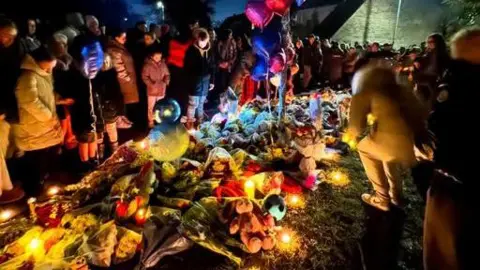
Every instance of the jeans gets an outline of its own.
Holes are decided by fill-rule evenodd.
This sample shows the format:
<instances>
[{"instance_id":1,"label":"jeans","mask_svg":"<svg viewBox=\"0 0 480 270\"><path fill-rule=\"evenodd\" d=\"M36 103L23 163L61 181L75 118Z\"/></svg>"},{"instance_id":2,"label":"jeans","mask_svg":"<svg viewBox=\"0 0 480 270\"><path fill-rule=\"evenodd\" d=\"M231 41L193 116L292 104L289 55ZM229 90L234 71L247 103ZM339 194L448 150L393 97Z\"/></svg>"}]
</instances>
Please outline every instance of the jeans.
<instances>
[{"instance_id":1,"label":"jeans","mask_svg":"<svg viewBox=\"0 0 480 270\"><path fill-rule=\"evenodd\" d=\"M196 117L199 122L203 120L204 114L204 104L206 100L206 96L189 96L189 103L187 111L187 117L188 121L192 122L196 120L195 119Z\"/></svg>"},{"instance_id":2,"label":"jeans","mask_svg":"<svg viewBox=\"0 0 480 270\"><path fill-rule=\"evenodd\" d=\"M148 117L149 125L152 126L153 126L154 122L154 114L153 112L155 104L160 100L164 98L163 97L157 96L148 96Z\"/></svg>"}]
</instances>

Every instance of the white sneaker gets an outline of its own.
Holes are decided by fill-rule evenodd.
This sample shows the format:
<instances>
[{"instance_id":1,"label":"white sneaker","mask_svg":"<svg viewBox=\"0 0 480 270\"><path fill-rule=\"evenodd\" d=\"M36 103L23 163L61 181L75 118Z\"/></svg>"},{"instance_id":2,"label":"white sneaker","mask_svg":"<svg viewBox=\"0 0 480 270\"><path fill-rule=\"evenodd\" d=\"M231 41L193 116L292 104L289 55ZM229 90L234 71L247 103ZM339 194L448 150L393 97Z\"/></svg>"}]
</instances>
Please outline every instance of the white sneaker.
<instances>
[{"instance_id":1,"label":"white sneaker","mask_svg":"<svg viewBox=\"0 0 480 270\"><path fill-rule=\"evenodd\" d=\"M387 200L382 199L375 195L367 194L363 194L361 197L364 202L374 207L383 211L389 211L390 209L389 201Z\"/></svg>"}]
</instances>

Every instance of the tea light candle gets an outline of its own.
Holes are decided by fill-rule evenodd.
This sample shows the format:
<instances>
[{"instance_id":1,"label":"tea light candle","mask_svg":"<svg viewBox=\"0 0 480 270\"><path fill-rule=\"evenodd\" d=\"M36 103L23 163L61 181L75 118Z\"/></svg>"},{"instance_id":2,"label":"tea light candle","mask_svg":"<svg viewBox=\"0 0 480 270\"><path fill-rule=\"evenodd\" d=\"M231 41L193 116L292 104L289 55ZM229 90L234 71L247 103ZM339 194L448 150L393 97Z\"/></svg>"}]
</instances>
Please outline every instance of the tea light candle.
<instances>
[{"instance_id":1,"label":"tea light candle","mask_svg":"<svg viewBox=\"0 0 480 270\"><path fill-rule=\"evenodd\" d=\"M6 221L12 217L14 213L13 212L12 210L8 209L1 211L0 214L0 222L2 222Z\"/></svg>"},{"instance_id":2,"label":"tea light candle","mask_svg":"<svg viewBox=\"0 0 480 270\"><path fill-rule=\"evenodd\" d=\"M139 226L143 226L146 222L150 215L150 214L148 210L149 209L141 208L136 212L135 216L135 220L137 225Z\"/></svg>"},{"instance_id":3,"label":"tea light candle","mask_svg":"<svg viewBox=\"0 0 480 270\"><path fill-rule=\"evenodd\" d=\"M27 200L27 204L28 204L31 217L35 219L36 217L35 208L36 198L32 197Z\"/></svg>"},{"instance_id":4,"label":"tea light candle","mask_svg":"<svg viewBox=\"0 0 480 270\"><path fill-rule=\"evenodd\" d=\"M250 180L246 180L244 184L244 190L247 195L248 198L251 199L255 199L255 185L254 181Z\"/></svg>"},{"instance_id":5,"label":"tea light candle","mask_svg":"<svg viewBox=\"0 0 480 270\"><path fill-rule=\"evenodd\" d=\"M56 186L52 186L48 189L47 194L47 195L51 197L56 195L60 192L60 188Z\"/></svg>"}]
</instances>

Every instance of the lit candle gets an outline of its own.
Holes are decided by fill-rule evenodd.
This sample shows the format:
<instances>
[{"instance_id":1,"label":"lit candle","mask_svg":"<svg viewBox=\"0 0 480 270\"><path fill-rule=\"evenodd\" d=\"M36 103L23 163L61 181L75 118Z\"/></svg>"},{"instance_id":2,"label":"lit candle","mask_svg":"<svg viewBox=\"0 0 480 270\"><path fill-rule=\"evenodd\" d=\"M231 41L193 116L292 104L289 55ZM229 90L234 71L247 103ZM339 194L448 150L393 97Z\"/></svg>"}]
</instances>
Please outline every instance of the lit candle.
<instances>
[{"instance_id":1,"label":"lit candle","mask_svg":"<svg viewBox=\"0 0 480 270\"><path fill-rule=\"evenodd\" d=\"M280 235L280 240L283 242L281 243L288 244L291 242L291 235L287 232L282 232L281 237Z\"/></svg>"},{"instance_id":2,"label":"lit candle","mask_svg":"<svg viewBox=\"0 0 480 270\"><path fill-rule=\"evenodd\" d=\"M29 205L30 216L34 219L36 218L36 214L35 209L36 198L32 197L27 200L28 207Z\"/></svg>"},{"instance_id":3,"label":"lit candle","mask_svg":"<svg viewBox=\"0 0 480 270\"><path fill-rule=\"evenodd\" d=\"M8 220L9 219L13 216L13 211L8 209L6 210L2 210L4 211L0 212L0 222L3 222Z\"/></svg>"},{"instance_id":4,"label":"lit candle","mask_svg":"<svg viewBox=\"0 0 480 270\"><path fill-rule=\"evenodd\" d=\"M305 206L305 202L301 195L297 194L290 194L286 196L286 202L289 207L294 208L302 208Z\"/></svg>"},{"instance_id":5,"label":"lit candle","mask_svg":"<svg viewBox=\"0 0 480 270\"><path fill-rule=\"evenodd\" d=\"M141 208L136 212L135 216L135 220L137 225L139 226L143 226L146 222L150 215L150 213L147 209L143 208Z\"/></svg>"},{"instance_id":6,"label":"lit candle","mask_svg":"<svg viewBox=\"0 0 480 270\"><path fill-rule=\"evenodd\" d=\"M373 114L371 114L371 113L367 115L367 124L370 126L374 125L377 119L376 118Z\"/></svg>"},{"instance_id":7,"label":"lit candle","mask_svg":"<svg viewBox=\"0 0 480 270\"><path fill-rule=\"evenodd\" d=\"M339 187L347 186L350 182L347 175L344 173L340 171L332 171L334 172L330 173L330 183L331 183L336 186L341 186Z\"/></svg>"},{"instance_id":8,"label":"lit candle","mask_svg":"<svg viewBox=\"0 0 480 270\"><path fill-rule=\"evenodd\" d=\"M246 194L249 199L255 199L255 182L251 180L246 180L244 184L244 190Z\"/></svg>"},{"instance_id":9,"label":"lit candle","mask_svg":"<svg viewBox=\"0 0 480 270\"><path fill-rule=\"evenodd\" d=\"M36 238L33 238L28 245L27 250L30 252L34 252L40 248L42 243L40 239Z\"/></svg>"},{"instance_id":10,"label":"lit candle","mask_svg":"<svg viewBox=\"0 0 480 270\"><path fill-rule=\"evenodd\" d=\"M48 196L52 197L53 196L57 195L60 191L60 188L56 186L53 186L49 188L47 192Z\"/></svg>"}]
</instances>

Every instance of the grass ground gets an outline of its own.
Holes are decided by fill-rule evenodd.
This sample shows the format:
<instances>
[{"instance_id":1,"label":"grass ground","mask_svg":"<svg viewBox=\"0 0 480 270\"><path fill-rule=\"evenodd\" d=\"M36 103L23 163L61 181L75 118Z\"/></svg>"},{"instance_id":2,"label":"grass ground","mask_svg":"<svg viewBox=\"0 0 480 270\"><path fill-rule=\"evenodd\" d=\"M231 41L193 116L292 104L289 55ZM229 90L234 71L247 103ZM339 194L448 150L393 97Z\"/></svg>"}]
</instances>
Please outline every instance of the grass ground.
<instances>
[{"instance_id":1,"label":"grass ground","mask_svg":"<svg viewBox=\"0 0 480 270\"><path fill-rule=\"evenodd\" d=\"M247 260L246 268L258 269L361 269L362 265L359 254L360 240L365 232L365 208L360 199L360 195L371 188L358 156L354 155L346 157L330 168L338 168L348 174L351 182L347 187L336 187L327 183L321 184L317 190L306 195L306 208L299 210L288 211L286 219L281 223L297 232L299 245L294 251L265 253L259 259L253 256ZM407 177L405 182L406 200L404 228L400 243L400 247L398 259L398 269L421 269L421 250L423 208L421 199L417 194L411 179Z\"/></svg>"}]
</instances>

